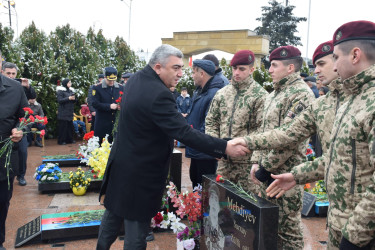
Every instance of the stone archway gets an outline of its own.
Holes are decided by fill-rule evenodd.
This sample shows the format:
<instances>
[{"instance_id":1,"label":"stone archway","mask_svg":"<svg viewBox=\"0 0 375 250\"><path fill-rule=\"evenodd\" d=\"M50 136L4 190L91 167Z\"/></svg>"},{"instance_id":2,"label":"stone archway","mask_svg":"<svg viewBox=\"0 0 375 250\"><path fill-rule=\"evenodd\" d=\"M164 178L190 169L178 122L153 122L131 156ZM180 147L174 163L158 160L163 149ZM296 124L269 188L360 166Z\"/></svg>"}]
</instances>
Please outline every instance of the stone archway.
<instances>
[{"instance_id":1,"label":"stone archway","mask_svg":"<svg viewBox=\"0 0 375 250\"><path fill-rule=\"evenodd\" d=\"M256 57L255 62L256 67L260 66L261 58L269 54L269 36L257 35L252 30L220 30L218 31L203 31L181 32L173 32L173 38L162 38L162 44L169 44L181 50L184 54L184 64L188 66L188 61L191 56L210 51L217 50L223 51L229 53L234 54L239 50L247 49L253 51Z\"/></svg>"}]
</instances>

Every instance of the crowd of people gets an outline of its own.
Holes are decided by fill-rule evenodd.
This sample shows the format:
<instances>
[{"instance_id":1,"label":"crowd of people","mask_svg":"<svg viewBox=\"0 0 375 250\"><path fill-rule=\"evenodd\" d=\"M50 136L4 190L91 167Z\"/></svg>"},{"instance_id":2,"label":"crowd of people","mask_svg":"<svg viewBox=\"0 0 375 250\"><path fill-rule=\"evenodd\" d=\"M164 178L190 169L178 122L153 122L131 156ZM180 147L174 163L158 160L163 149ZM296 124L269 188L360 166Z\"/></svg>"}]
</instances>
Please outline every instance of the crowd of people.
<instances>
[{"instance_id":1,"label":"crowd of people","mask_svg":"<svg viewBox=\"0 0 375 250\"><path fill-rule=\"evenodd\" d=\"M239 183L247 191L257 194L279 206L278 249L304 249L301 215L303 192L303 184L324 179L330 204L327 223L329 231L328 249L375 249L375 75L375 23L368 21L357 21L344 24L335 31L332 41L322 42L313 53L314 74L318 77L301 74L303 60L299 49L291 45L278 47L269 54L270 65L269 72L272 78L274 91L269 93L253 79L255 55L251 50L238 50L231 60L232 74L231 82L224 77L217 58L211 54L194 61L192 67L195 90L191 98L184 87L179 94L175 88L183 73L182 51L165 43L156 49L146 67L132 75L122 74L122 82L117 82L117 69L107 66L96 83L89 87L87 103L82 105L81 113L91 121L95 136L102 139L107 135L110 142L114 142L109 158L100 193L99 200L105 195L104 201L105 211L99 230L97 249L109 249L116 238L119 229L124 223L125 229L124 249L146 249L146 242L151 218L158 212L165 186L171 156L175 139L186 146L186 157L191 158L190 177L193 187L202 184L202 175L219 173L232 182ZM14 64L4 63L0 80L0 101L7 107L0 110L0 141L10 136L14 142L18 142L18 152L12 154L12 166L16 166L10 177L12 182L9 188L4 168L0 168L0 250L5 239L5 222L13 189L13 180L16 176L20 185L27 185L24 176L26 170L27 148L34 138L22 137L22 132L16 129L17 120L23 116L22 108L29 105L42 116L44 112L37 102L35 92L26 79L12 80L16 78L18 69ZM73 132L79 133L79 121L74 125L74 108L76 97L70 80L65 78L57 89L59 144L74 143ZM321 145L322 156L312 161L306 161L306 151L310 138L315 137ZM0 166L5 166L5 157L0 157ZM36 137L35 145L40 147L40 137ZM20 101L10 103L9 98ZM86 129L81 123L81 129L84 133ZM117 122L117 132L113 132Z\"/></svg>"}]
</instances>

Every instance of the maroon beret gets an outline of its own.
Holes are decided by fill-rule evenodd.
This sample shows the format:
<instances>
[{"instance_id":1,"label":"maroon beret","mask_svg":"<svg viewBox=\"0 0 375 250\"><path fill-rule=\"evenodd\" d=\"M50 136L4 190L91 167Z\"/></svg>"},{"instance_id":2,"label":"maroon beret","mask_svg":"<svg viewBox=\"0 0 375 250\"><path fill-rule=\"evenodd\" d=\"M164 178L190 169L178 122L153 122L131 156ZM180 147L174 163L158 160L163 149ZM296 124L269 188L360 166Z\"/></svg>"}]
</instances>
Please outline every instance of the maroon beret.
<instances>
[{"instance_id":1,"label":"maroon beret","mask_svg":"<svg viewBox=\"0 0 375 250\"><path fill-rule=\"evenodd\" d=\"M333 36L333 44L336 45L343 42L351 40L375 40L375 23L368 21L352 21L354 22L349 22L339 27L335 32Z\"/></svg>"},{"instance_id":2,"label":"maroon beret","mask_svg":"<svg viewBox=\"0 0 375 250\"><path fill-rule=\"evenodd\" d=\"M231 66L244 65L249 65L253 63L255 59L255 56L253 52L249 50L241 50L237 52L236 52L231 61Z\"/></svg>"},{"instance_id":3,"label":"maroon beret","mask_svg":"<svg viewBox=\"0 0 375 250\"><path fill-rule=\"evenodd\" d=\"M333 47L334 49L333 43L332 41L328 41L319 45L316 49L313 55L313 64L315 65L316 60L317 60L325 56L333 53Z\"/></svg>"},{"instance_id":4,"label":"maroon beret","mask_svg":"<svg viewBox=\"0 0 375 250\"><path fill-rule=\"evenodd\" d=\"M269 58L270 62L273 60L285 60L292 59L296 58L301 57L301 53L299 49L293 46L282 46L272 51Z\"/></svg>"}]
</instances>

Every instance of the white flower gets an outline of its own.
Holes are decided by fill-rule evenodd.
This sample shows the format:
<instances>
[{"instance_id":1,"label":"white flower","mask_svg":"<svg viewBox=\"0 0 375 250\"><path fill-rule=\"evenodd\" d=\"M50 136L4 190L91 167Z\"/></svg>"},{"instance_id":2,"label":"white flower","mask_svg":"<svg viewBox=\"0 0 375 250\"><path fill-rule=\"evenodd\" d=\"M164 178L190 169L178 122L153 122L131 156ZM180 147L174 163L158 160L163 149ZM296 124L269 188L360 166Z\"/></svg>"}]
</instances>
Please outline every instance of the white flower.
<instances>
[{"instance_id":1,"label":"white flower","mask_svg":"<svg viewBox=\"0 0 375 250\"><path fill-rule=\"evenodd\" d=\"M42 181L46 180L47 176L45 175L41 178L41 182Z\"/></svg>"},{"instance_id":2,"label":"white flower","mask_svg":"<svg viewBox=\"0 0 375 250\"><path fill-rule=\"evenodd\" d=\"M195 246L195 242L194 239L190 239L182 241L183 245L183 247L187 250L193 250Z\"/></svg>"},{"instance_id":3,"label":"white flower","mask_svg":"<svg viewBox=\"0 0 375 250\"><path fill-rule=\"evenodd\" d=\"M182 223L178 222L171 222L171 228L175 234L176 233L182 231L185 229L186 225Z\"/></svg>"},{"instance_id":4,"label":"white flower","mask_svg":"<svg viewBox=\"0 0 375 250\"><path fill-rule=\"evenodd\" d=\"M170 221L168 220L163 220L160 224L160 228L162 228L167 229L170 223Z\"/></svg>"},{"instance_id":5,"label":"white flower","mask_svg":"<svg viewBox=\"0 0 375 250\"><path fill-rule=\"evenodd\" d=\"M54 180L54 177L47 177L47 180Z\"/></svg>"},{"instance_id":6,"label":"white flower","mask_svg":"<svg viewBox=\"0 0 375 250\"><path fill-rule=\"evenodd\" d=\"M45 167L41 170L41 172L45 172L49 169L46 167Z\"/></svg>"},{"instance_id":7,"label":"white flower","mask_svg":"<svg viewBox=\"0 0 375 250\"><path fill-rule=\"evenodd\" d=\"M36 172L33 177L35 179L38 174L37 172Z\"/></svg>"}]
</instances>

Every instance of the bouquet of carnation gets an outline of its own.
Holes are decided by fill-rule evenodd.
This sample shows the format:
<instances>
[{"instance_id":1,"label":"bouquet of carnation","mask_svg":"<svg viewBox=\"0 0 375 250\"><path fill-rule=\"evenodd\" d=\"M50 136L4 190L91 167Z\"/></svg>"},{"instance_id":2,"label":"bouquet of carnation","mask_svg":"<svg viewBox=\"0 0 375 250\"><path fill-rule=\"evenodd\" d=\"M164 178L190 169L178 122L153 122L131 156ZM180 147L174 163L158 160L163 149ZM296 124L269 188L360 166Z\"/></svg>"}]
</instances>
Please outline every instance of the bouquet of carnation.
<instances>
[{"instance_id":1,"label":"bouquet of carnation","mask_svg":"<svg viewBox=\"0 0 375 250\"><path fill-rule=\"evenodd\" d=\"M187 192L183 193L179 193L174 183L170 181L170 185L167 186L168 190L167 194L171 201L174 205L173 206L179 209L175 212L182 218L186 215L189 221L188 226L185 225L185 228L182 230L178 230L177 238L183 243L184 248L189 249L193 249L195 246L195 240L198 240L200 236L201 220L201 196L202 186L195 187L192 193Z\"/></svg>"},{"instance_id":2,"label":"bouquet of carnation","mask_svg":"<svg viewBox=\"0 0 375 250\"><path fill-rule=\"evenodd\" d=\"M25 131L25 128L29 125L31 125L35 123L40 123L46 125L48 122L47 117L33 116L32 117L33 111L28 107L22 108L25 112L24 118L20 118L20 123L18 127L16 128L20 131ZM5 168L7 169L8 187L10 187L9 178L10 157L12 152L13 142L11 137L9 137L2 141L0 141L0 144L4 144L2 148L0 150L0 157L1 157L5 154L6 158L5 159ZM35 132L40 135L43 136L45 135L45 130L40 131ZM24 135L31 132L32 131L28 132L23 132Z\"/></svg>"},{"instance_id":3,"label":"bouquet of carnation","mask_svg":"<svg viewBox=\"0 0 375 250\"><path fill-rule=\"evenodd\" d=\"M95 148L91 153L91 155L88 160L88 165L93 168L93 172L95 172L99 175L96 176L99 178L103 178L107 164L107 163L111 149L112 144L109 143L107 139L108 135L107 135L105 139L104 138L100 148Z\"/></svg>"},{"instance_id":4,"label":"bouquet of carnation","mask_svg":"<svg viewBox=\"0 0 375 250\"><path fill-rule=\"evenodd\" d=\"M88 178L85 176L85 172L79 167L78 167L76 172L70 171L69 179L70 181L70 186L71 188L75 187L77 188L82 187L86 189L90 185L91 179L92 178Z\"/></svg>"},{"instance_id":5,"label":"bouquet of carnation","mask_svg":"<svg viewBox=\"0 0 375 250\"><path fill-rule=\"evenodd\" d=\"M37 181L42 182L58 182L62 175L62 172L60 168L59 168L57 164L49 163L45 164L43 164L36 168L36 173L35 171L34 177Z\"/></svg>"},{"instance_id":6,"label":"bouquet of carnation","mask_svg":"<svg viewBox=\"0 0 375 250\"><path fill-rule=\"evenodd\" d=\"M92 153L95 149L99 148L100 144L99 143L99 137L94 136L94 131L89 132L84 135L84 140L88 142L87 143L86 145L80 145L80 147L78 151L77 150L77 155L80 159L81 157L81 162L86 163L88 163L88 160Z\"/></svg>"},{"instance_id":7,"label":"bouquet of carnation","mask_svg":"<svg viewBox=\"0 0 375 250\"><path fill-rule=\"evenodd\" d=\"M118 124L120 115L120 110L119 107L116 111L116 117L112 132L112 136L115 137L115 133L117 133ZM120 91L119 94L120 95L118 99L115 101L119 106L121 103L122 99L123 91Z\"/></svg>"},{"instance_id":8,"label":"bouquet of carnation","mask_svg":"<svg viewBox=\"0 0 375 250\"><path fill-rule=\"evenodd\" d=\"M175 233L182 230L186 227L184 224L179 222L180 220L174 213L170 212L169 212L166 214L165 215L163 211L162 212L158 212L157 215L152 218L151 223L151 227L153 228L172 229L174 233Z\"/></svg>"}]
</instances>

